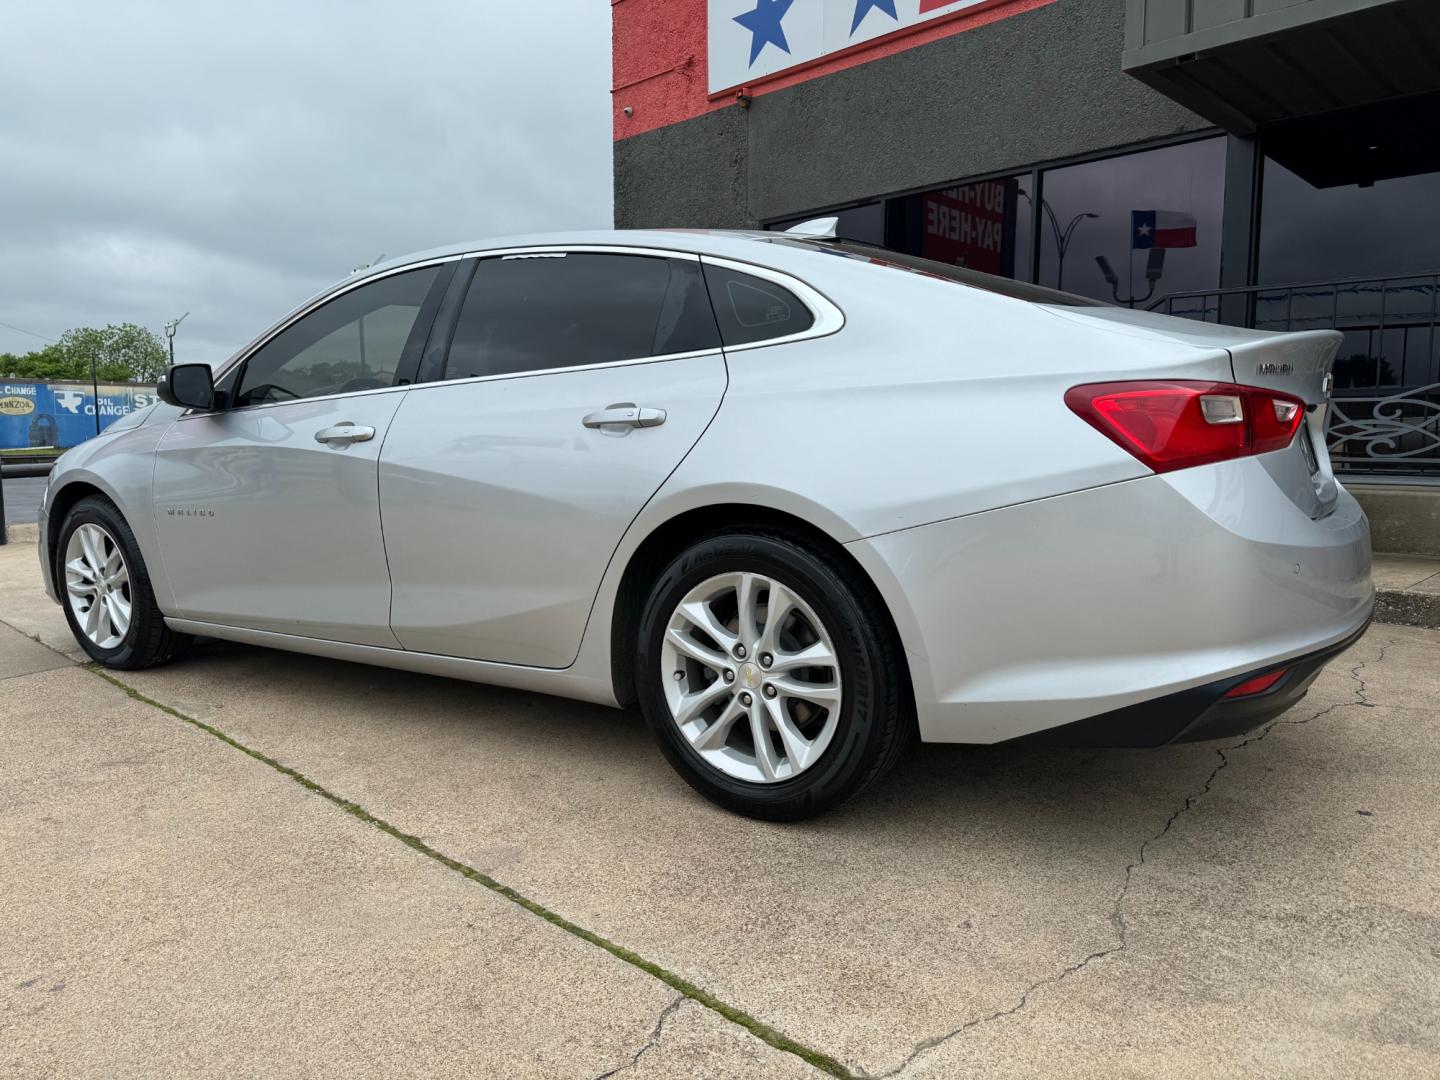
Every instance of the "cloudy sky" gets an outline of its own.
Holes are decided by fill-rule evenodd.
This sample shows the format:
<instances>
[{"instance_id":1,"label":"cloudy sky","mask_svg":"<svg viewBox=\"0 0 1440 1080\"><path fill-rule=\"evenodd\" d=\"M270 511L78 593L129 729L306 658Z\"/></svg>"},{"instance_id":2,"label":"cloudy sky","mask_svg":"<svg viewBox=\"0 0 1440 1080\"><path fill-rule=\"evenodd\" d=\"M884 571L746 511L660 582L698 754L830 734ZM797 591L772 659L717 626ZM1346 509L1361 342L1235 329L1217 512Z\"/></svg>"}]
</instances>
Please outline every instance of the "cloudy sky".
<instances>
[{"instance_id":1,"label":"cloudy sky","mask_svg":"<svg viewBox=\"0 0 1440 1080\"><path fill-rule=\"evenodd\" d=\"M611 225L609 4L596 0L259 0L224 5L174 0L2 0L0 21L0 323L0 351L26 352L45 343L10 326L54 339L67 327L134 321L157 330L169 318L191 311L176 340L178 360L219 361L298 302L382 253L392 256L456 240L555 228Z\"/></svg>"}]
</instances>

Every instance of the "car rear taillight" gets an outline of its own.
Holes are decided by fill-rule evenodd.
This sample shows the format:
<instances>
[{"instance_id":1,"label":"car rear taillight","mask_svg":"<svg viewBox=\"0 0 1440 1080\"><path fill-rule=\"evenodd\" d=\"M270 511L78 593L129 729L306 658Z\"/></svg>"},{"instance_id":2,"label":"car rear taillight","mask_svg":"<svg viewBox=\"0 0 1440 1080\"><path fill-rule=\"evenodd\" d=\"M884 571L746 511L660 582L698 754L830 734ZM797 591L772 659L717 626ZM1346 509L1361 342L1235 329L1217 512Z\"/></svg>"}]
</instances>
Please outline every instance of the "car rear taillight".
<instances>
[{"instance_id":1,"label":"car rear taillight","mask_svg":"<svg viewBox=\"0 0 1440 1080\"><path fill-rule=\"evenodd\" d=\"M1273 390L1227 383L1177 380L1103 383L1078 386L1066 392L1065 402L1072 411L1157 473L1285 449L1290 444L1304 419L1306 404L1299 399Z\"/></svg>"},{"instance_id":2,"label":"car rear taillight","mask_svg":"<svg viewBox=\"0 0 1440 1080\"><path fill-rule=\"evenodd\" d=\"M1253 696L1267 692L1277 684L1286 674L1289 669L1280 669L1248 680L1237 685L1225 693L1226 698L1239 698Z\"/></svg>"}]
</instances>

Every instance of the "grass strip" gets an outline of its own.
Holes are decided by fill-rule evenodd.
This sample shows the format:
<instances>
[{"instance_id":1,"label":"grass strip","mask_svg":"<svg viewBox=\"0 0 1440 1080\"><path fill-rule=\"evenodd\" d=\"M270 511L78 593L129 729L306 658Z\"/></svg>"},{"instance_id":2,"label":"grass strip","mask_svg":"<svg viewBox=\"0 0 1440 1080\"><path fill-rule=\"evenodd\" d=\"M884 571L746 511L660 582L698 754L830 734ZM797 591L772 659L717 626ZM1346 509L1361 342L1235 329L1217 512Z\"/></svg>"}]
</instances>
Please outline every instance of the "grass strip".
<instances>
[{"instance_id":1,"label":"grass strip","mask_svg":"<svg viewBox=\"0 0 1440 1080\"><path fill-rule=\"evenodd\" d=\"M365 823L381 831L449 869L503 897L535 915L653 977L687 997L745 1029L776 1049L797 1056L821 1071L843 1080L854 1080L854 1076L840 1061L802 1044L663 967L571 921L495 879L432 848L420 838L407 833L355 803L332 792L304 774L244 744L215 727L149 697L125 683L95 663L83 666L132 698L196 728L273 769Z\"/></svg>"}]
</instances>

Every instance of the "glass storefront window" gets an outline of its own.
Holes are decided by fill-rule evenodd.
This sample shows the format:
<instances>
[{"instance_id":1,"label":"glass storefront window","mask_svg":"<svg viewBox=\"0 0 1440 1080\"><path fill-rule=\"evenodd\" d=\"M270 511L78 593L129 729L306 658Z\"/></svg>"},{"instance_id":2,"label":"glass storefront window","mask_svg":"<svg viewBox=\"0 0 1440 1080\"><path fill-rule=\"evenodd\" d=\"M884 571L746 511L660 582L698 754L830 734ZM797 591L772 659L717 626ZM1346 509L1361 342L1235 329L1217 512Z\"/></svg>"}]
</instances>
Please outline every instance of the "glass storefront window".
<instances>
[{"instance_id":1,"label":"glass storefront window","mask_svg":"<svg viewBox=\"0 0 1440 1080\"><path fill-rule=\"evenodd\" d=\"M1226 139L1219 137L1046 171L1041 182L1043 195L1039 283L1107 301L1141 306L1164 294L1218 288L1220 281Z\"/></svg>"},{"instance_id":2,"label":"glass storefront window","mask_svg":"<svg viewBox=\"0 0 1440 1080\"><path fill-rule=\"evenodd\" d=\"M1257 296L1255 323L1264 329L1335 327L1347 336L1334 370L1338 389L1429 385L1440 380L1440 353L1432 327L1440 301L1435 273L1440 270L1440 172L1379 181L1372 185L1317 188L1273 160L1265 160L1259 241L1258 283L1275 286L1319 282L1311 287L1266 290ZM1323 282L1384 277L1388 280L1357 280L1338 286Z\"/></svg>"},{"instance_id":3,"label":"glass storefront window","mask_svg":"<svg viewBox=\"0 0 1440 1080\"><path fill-rule=\"evenodd\" d=\"M889 245L900 251L953 266L1011 278L1030 281L1032 244L1031 177L1027 175L950 186L896 200L894 232Z\"/></svg>"},{"instance_id":4,"label":"glass storefront window","mask_svg":"<svg viewBox=\"0 0 1440 1080\"><path fill-rule=\"evenodd\" d=\"M1266 159L1264 168L1259 257L1259 284L1272 284L1332 280L1379 275L1416 274L1440 270L1440 172L1382 181L1368 187L1350 186L1318 189L1274 161Z\"/></svg>"}]
</instances>

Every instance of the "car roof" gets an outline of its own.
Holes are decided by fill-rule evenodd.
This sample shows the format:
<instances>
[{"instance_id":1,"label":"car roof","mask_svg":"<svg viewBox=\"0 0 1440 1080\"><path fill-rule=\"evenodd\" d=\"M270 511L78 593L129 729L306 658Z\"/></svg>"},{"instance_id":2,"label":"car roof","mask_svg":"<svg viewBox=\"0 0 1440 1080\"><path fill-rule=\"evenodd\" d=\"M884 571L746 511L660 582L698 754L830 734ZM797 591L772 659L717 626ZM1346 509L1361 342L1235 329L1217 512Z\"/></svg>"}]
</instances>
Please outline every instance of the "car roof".
<instances>
[{"instance_id":1,"label":"car roof","mask_svg":"<svg viewBox=\"0 0 1440 1080\"><path fill-rule=\"evenodd\" d=\"M639 229L587 230L514 235L446 245L387 260L365 270L366 275L386 272L406 265L444 257L518 248L561 246L581 246L596 247L613 246L651 248L687 253L748 258L755 261L771 261L758 258L765 250L761 243L779 238L784 233L732 230L676 229Z\"/></svg>"},{"instance_id":2,"label":"car roof","mask_svg":"<svg viewBox=\"0 0 1440 1080\"><path fill-rule=\"evenodd\" d=\"M679 229L601 230L521 235L440 247L378 264L363 273L384 273L426 260L523 248L548 247L626 247L721 257L763 266L805 278L822 265L814 260L817 254L842 255L867 263L903 269L1022 301L1071 307L1105 306L1102 302L1044 287L959 267L954 267L859 242L770 231ZM355 281L354 275L337 285ZM835 260L823 260L833 268Z\"/></svg>"},{"instance_id":3,"label":"car roof","mask_svg":"<svg viewBox=\"0 0 1440 1080\"><path fill-rule=\"evenodd\" d=\"M324 301L333 294L367 279L433 260L521 248L564 246L647 248L675 252L724 257L782 268L787 259L786 253L777 251L771 242L785 234L773 232L691 229L589 230L513 235L460 243L453 243L388 259L357 271L335 281L307 299L216 366L217 372L227 371L236 361L300 312Z\"/></svg>"}]
</instances>

